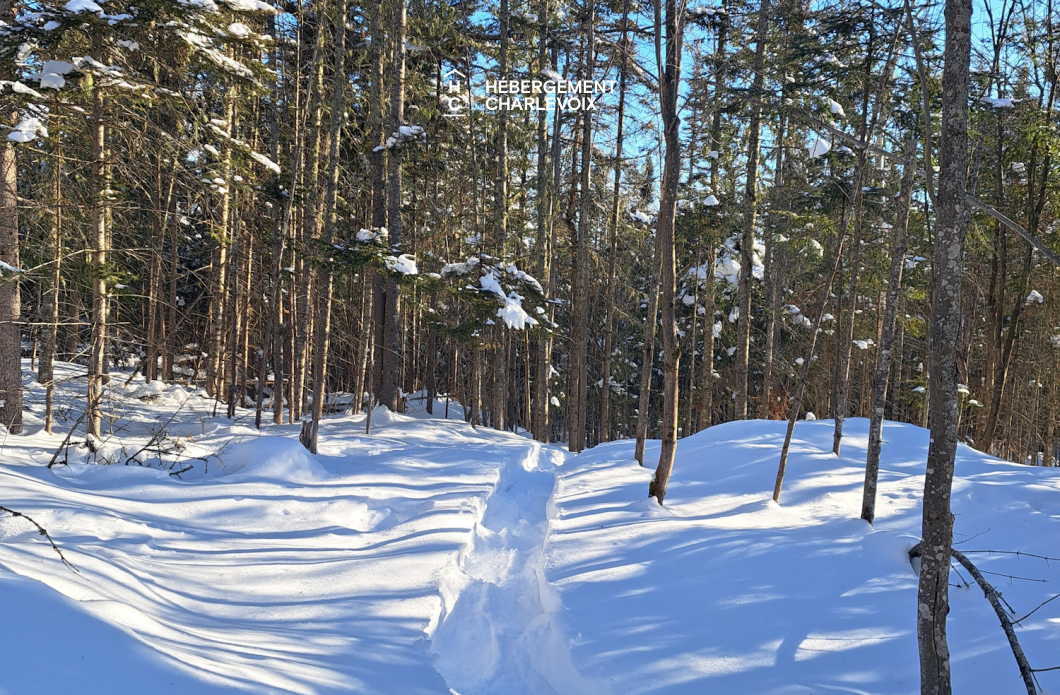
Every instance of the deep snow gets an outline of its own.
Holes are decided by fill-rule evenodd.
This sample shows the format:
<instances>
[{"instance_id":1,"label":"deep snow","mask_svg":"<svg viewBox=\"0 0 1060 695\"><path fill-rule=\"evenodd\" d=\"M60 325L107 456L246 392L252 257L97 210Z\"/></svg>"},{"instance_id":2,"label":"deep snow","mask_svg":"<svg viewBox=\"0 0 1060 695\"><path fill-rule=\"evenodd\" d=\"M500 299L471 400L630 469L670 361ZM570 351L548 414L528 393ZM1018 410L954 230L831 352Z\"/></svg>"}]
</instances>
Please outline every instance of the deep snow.
<instances>
[{"instance_id":1,"label":"deep snow","mask_svg":"<svg viewBox=\"0 0 1060 695\"><path fill-rule=\"evenodd\" d=\"M666 509L645 498L650 471L632 461L632 442L614 442L574 456L522 436L472 428L459 419L427 417L418 401L409 416L374 411L371 436L364 435L364 416L335 416L322 423L318 457L298 446L296 425L252 429L253 411L239 411L236 423L212 416L212 401L180 387L114 379L112 409L118 416L102 454L117 465L86 464L87 449L71 450L68 466L43 467L75 419L83 371L63 365L62 421L51 437L40 432L43 392L27 371L28 433L0 441L0 504L28 512L48 529L80 573L67 570L27 522L0 516L0 695L47 693L454 693L458 695L640 693L866 693L892 695L918 692L915 617L916 577L905 555L918 535L926 432L916 427L886 423L876 529L858 520L867 422L849 419L841 458L832 456L830 421L798 423L781 506L769 501L784 422L729 423L680 441ZM961 447L954 493L957 539L962 550L1016 550L1060 558L1060 471L1003 463ZM1022 693L1016 667L995 617L977 587L951 589L950 637L956 693ZM983 570L1045 581L990 576L1019 616L1060 591L1060 563L1010 555L971 553ZM1018 635L1035 668L1060 665L1059 599L1024 621ZM169 432L164 454L141 453L145 465L120 465L164 424ZM1039 674L1044 689L1060 692L1060 671Z\"/></svg>"},{"instance_id":2,"label":"deep snow","mask_svg":"<svg viewBox=\"0 0 1060 695\"><path fill-rule=\"evenodd\" d=\"M885 423L875 529L859 519L868 420L847 419L840 459L831 454L832 421L798 422L780 506L770 500L785 423L757 421L724 424L680 441L665 510L643 499L651 473L635 464L630 442L617 442L587 451L558 472L546 577L558 590L574 663L584 677L604 681L617 693L863 694L890 695L919 693L915 615L917 580L906 553L918 541L927 431L910 425ZM1011 550L1060 557L1060 469L1031 468L992 459L961 445L953 493L956 543L982 570L1046 581L1025 581L987 575L1020 617L1060 590L1060 563L971 550ZM1026 693L996 616L975 585L950 589L949 637L955 693L984 694ZM1026 620L1017 634L1035 669L1060 665L1060 599ZM1060 671L1038 674L1043 688L1060 692ZM971 579L964 570L950 573L953 584ZM646 461L658 456L658 444L648 447Z\"/></svg>"}]
</instances>

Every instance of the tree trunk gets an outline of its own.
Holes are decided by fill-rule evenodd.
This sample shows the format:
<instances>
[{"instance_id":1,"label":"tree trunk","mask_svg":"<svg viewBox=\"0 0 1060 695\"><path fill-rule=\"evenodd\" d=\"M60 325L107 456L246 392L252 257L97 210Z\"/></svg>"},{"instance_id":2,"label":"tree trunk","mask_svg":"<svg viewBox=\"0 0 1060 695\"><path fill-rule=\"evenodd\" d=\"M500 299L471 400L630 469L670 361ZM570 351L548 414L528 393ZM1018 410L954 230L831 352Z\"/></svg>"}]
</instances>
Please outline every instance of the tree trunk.
<instances>
[{"instance_id":1,"label":"tree trunk","mask_svg":"<svg viewBox=\"0 0 1060 695\"><path fill-rule=\"evenodd\" d=\"M847 414L850 388L850 367L853 333L857 315L857 296L861 256L864 199L863 188L867 175L867 168L870 164L865 150L859 150L857 158L857 171L854 181L854 197L852 214L854 227L854 233L850 247L851 260L847 300L846 320L837 341L838 350L836 378L836 398L834 418L833 453L839 455L842 437L843 422ZM901 29L897 27L875 91L876 106L870 118L870 86L873 62L871 46L874 35L870 33L870 41L866 59L865 82L862 104L862 117L859 139L864 142L871 142L875 134L883 94L893 67L898 41L902 34Z\"/></svg>"},{"instance_id":2,"label":"tree trunk","mask_svg":"<svg viewBox=\"0 0 1060 695\"><path fill-rule=\"evenodd\" d=\"M906 240L911 195L916 163L915 159L916 147L915 141L911 140L906 143L905 153L906 157L897 205L896 220L892 230L893 234L887 290L883 309L872 395L871 415L861 518L872 524L874 520L876 495L882 438L882 427L891 359L895 320L907 245Z\"/></svg>"},{"instance_id":3,"label":"tree trunk","mask_svg":"<svg viewBox=\"0 0 1060 695\"><path fill-rule=\"evenodd\" d=\"M45 432L51 435L53 424L54 389L54 366L58 337L58 325L60 318L60 299L63 244L62 195L62 172L63 164L61 142L56 147L56 155L54 163L54 204L52 238L51 242L53 265L51 271L49 294L49 310L43 352L41 357L38 381L46 387L45 404Z\"/></svg>"},{"instance_id":4,"label":"tree trunk","mask_svg":"<svg viewBox=\"0 0 1060 695\"><path fill-rule=\"evenodd\" d=\"M961 297L964 241L970 217L965 198L968 153L967 110L969 84L971 0L947 0L945 7L945 41L937 219L933 258L933 286L930 354L930 437L923 503L922 560L919 582L917 619L922 695L948 695L951 691L950 660L946 637L946 625L953 519L950 509L950 497L957 444L958 400L956 377L956 351L961 318Z\"/></svg>"},{"instance_id":5,"label":"tree trunk","mask_svg":"<svg viewBox=\"0 0 1060 695\"><path fill-rule=\"evenodd\" d=\"M578 222L574 230L576 235L572 248L572 277L573 311L571 331L571 388L568 396L567 411L570 423L569 450L573 452L583 451L585 445L587 404L587 324L589 308L588 297L589 237L591 233L591 214L592 202L591 181L593 128L591 111L585 111L582 116L580 187ZM595 67L595 0L588 0L584 80L591 80Z\"/></svg>"},{"instance_id":6,"label":"tree trunk","mask_svg":"<svg viewBox=\"0 0 1060 695\"><path fill-rule=\"evenodd\" d=\"M93 204L90 240L92 247L92 295L90 351L86 400L86 434L98 441L101 435L102 405L102 392L106 346L107 318L106 306L107 222L104 194L106 188L105 146L106 130L103 108L103 95L98 85L93 85L92 94L92 182Z\"/></svg>"},{"instance_id":7,"label":"tree trunk","mask_svg":"<svg viewBox=\"0 0 1060 695\"><path fill-rule=\"evenodd\" d=\"M660 458L655 472L649 485L648 496L655 497L659 504L663 504L676 452L679 392L678 387L679 355L674 303L676 286L675 225L677 189L681 165L679 121L677 107L683 46L684 20L684 0L665 0L666 14L665 64L663 61L661 7L663 0L655 0L655 36L656 62L660 79L660 101L665 142L664 164L656 238L659 258L660 279L661 328L663 347L663 370L664 390Z\"/></svg>"},{"instance_id":8,"label":"tree trunk","mask_svg":"<svg viewBox=\"0 0 1060 695\"><path fill-rule=\"evenodd\" d=\"M639 384L639 403L635 450L635 458L643 466L644 451L649 425L650 396L653 373L655 340L659 298L661 253L657 239L653 256L653 269L649 284L649 294L648 309L644 327L641 372Z\"/></svg>"},{"instance_id":9,"label":"tree trunk","mask_svg":"<svg viewBox=\"0 0 1060 695\"><path fill-rule=\"evenodd\" d=\"M324 228L323 249L331 246L338 220L337 209L337 195L339 179L339 164L344 116L344 98L347 79L345 67L347 11L347 0L337 0L334 12L334 66L331 109L328 135L329 141L327 178L324 205ZM317 294L317 317L314 336L312 424L309 451L317 453L319 426L323 413L327 372L327 361L329 345L333 283L333 275L328 265L318 271ZM328 263L326 256L322 262Z\"/></svg>"},{"instance_id":10,"label":"tree trunk","mask_svg":"<svg viewBox=\"0 0 1060 695\"><path fill-rule=\"evenodd\" d=\"M618 235L624 128L625 100L628 54L630 48L628 40L628 26L629 0L623 0L622 8L622 33L620 47L621 54L619 68L619 73L616 148L614 164L614 181L612 201L607 272L607 296L605 300L604 338L600 406L600 438L603 443L611 440L610 421L610 392L612 347L615 304L615 283L617 259Z\"/></svg>"},{"instance_id":11,"label":"tree trunk","mask_svg":"<svg viewBox=\"0 0 1060 695\"><path fill-rule=\"evenodd\" d=\"M495 145L495 154L497 161L494 195L494 208L495 246L499 258L506 262L507 257L508 225L508 113L505 108L497 112L497 125ZM509 337L503 321L499 321L493 331L499 341L496 353L494 388L492 403L494 429L503 430L507 424L508 388ZM500 38L498 56L498 75L501 80L508 80L509 24L509 0L500 0L498 17Z\"/></svg>"},{"instance_id":12,"label":"tree trunk","mask_svg":"<svg viewBox=\"0 0 1060 695\"><path fill-rule=\"evenodd\" d=\"M401 409L401 376L403 361L401 338L401 291L395 279L389 277L385 283L385 341L383 345L383 372L381 388L381 402L396 413ZM391 127L396 133L404 123L405 56L407 6L405 0L398 0L395 9L392 37L393 45L393 61L391 67ZM389 240L392 247L399 248L402 241L402 219L401 214L402 192L402 151L400 145L390 151L388 161L388 173L389 183L387 204Z\"/></svg>"},{"instance_id":13,"label":"tree trunk","mask_svg":"<svg viewBox=\"0 0 1060 695\"><path fill-rule=\"evenodd\" d=\"M703 359L700 375L700 400L697 430L701 431L713 425L714 345L714 328L716 305L716 279L717 239L712 231L708 231L707 251L705 263L706 270L704 302ZM726 53L729 13L720 14L715 54L713 58L714 78L713 109L709 146L711 151L716 151L721 143L721 117L724 82L727 64ZM710 183L712 194L718 194L719 179L719 158L710 158Z\"/></svg>"},{"instance_id":14,"label":"tree trunk","mask_svg":"<svg viewBox=\"0 0 1060 695\"><path fill-rule=\"evenodd\" d=\"M0 280L0 422L10 434L22 433L21 321L21 307L19 281L19 273L4 272ZM0 147L0 261L13 268L20 268L18 232L17 157L14 145L6 140Z\"/></svg>"},{"instance_id":15,"label":"tree trunk","mask_svg":"<svg viewBox=\"0 0 1060 695\"><path fill-rule=\"evenodd\" d=\"M751 92L752 101L749 126L748 155L745 175L744 216L741 243L741 267L739 280L735 378L735 419L746 419L748 406L750 334L754 231L757 211L757 181L760 147L761 96L764 82L764 68L766 40L770 8L770 0L761 0L757 19L754 76Z\"/></svg>"}]
</instances>

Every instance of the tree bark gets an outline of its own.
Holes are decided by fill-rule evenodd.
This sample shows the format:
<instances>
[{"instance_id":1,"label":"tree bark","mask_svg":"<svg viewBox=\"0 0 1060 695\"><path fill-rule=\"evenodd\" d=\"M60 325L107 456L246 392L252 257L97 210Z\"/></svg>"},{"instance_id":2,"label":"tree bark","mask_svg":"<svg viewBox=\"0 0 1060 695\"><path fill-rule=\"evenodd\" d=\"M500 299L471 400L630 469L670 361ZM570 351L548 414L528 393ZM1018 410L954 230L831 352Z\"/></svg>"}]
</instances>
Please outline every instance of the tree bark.
<instances>
[{"instance_id":1,"label":"tree bark","mask_svg":"<svg viewBox=\"0 0 1060 695\"><path fill-rule=\"evenodd\" d=\"M605 300L604 338L600 403L600 438L603 443L611 440L610 423L610 392L612 347L615 304L615 283L618 247L618 236L624 129L625 97L627 78L628 52L631 48L628 41L628 26L629 0L623 0L622 14L619 73L616 144L614 167L614 181L610 225L610 234L607 273L607 296Z\"/></svg>"},{"instance_id":2,"label":"tree bark","mask_svg":"<svg viewBox=\"0 0 1060 695\"><path fill-rule=\"evenodd\" d=\"M744 215L741 243L741 267L739 280L735 380L735 419L746 419L748 404L750 335L754 232L757 210L757 180L760 149L760 126L762 107L761 97L764 81L764 68L766 41L770 7L770 0L761 0L757 19L754 76L751 92L752 103L749 126L748 153L745 176Z\"/></svg>"},{"instance_id":3,"label":"tree bark","mask_svg":"<svg viewBox=\"0 0 1060 695\"><path fill-rule=\"evenodd\" d=\"M339 163L344 115L344 100L347 78L345 66L347 10L347 0L336 0L333 39L334 44L332 93L329 129L329 143L326 187L324 205L323 249L330 248L338 221L337 208L337 195L339 180ZM325 255L323 259L325 266L318 270L317 295L317 317L314 336L312 426L309 449L313 454L317 453L319 426L323 413L327 375L327 364L330 336L333 278L328 259Z\"/></svg>"},{"instance_id":4,"label":"tree bark","mask_svg":"<svg viewBox=\"0 0 1060 695\"><path fill-rule=\"evenodd\" d=\"M567 408L570 425L569 450L573 452L583 451L585 444L587 406L586 401L588 372L587 367L587 322L589 309L588 298L589 237L591 233L591 223L592 193L591 188L593 121L591 111L585 111L582 116L580 187L578 222L574 230L576 234L572 249L572 276L573 312L571 332L571 385ZM582 79L591 81L595 67L595 0L587 0L585 70Z\"/></svg>"},{"instance_id":5,"label":"tree bark","mask_svg":"<svg viewBox=\"0 0 1060 695\"><path fill-rule=\"evenodd\" d=\"M896 220L892 230L893 235L886 298L884 303L872 394L871 415L861 518L872 524L874 520L876 495L882 438L882 427L886 398L896 315L907 246L906 239L913 179L915 171L915 141L909 140L906 145L906 160L897 205Z\"/></svg>"},{"instance_id":6,"label":"tree bark","mask_svg":"<svg viewBox=\"0 0 1060 695\"><path fill-rule=\"evenodd\" d=\"M930 437L923 503L922 546L922 564L919 582L917 619L922 695L949 695L951 691L950 659L946 636L946 623L953 522L950 500L958 431L958 399L956 379L956 351L961 318L961 300L964 242L970 217L965 198L968 152L967 111L969 79L971 30L971 0L947 0L945 7L945 38L940 166L936 229L933 258L933 286L930 355Z\"/></svg>"},{"instance_id":7,"label":"tree bark","mask_svg":"<svg viewBox=\"0 0 1060 695\"><path fill-rule=\"evenodd\" d=\"M86 400L86 435L93 437L98 441L101 435L103 385L107 327L106 295L107 233L107 216L104 197L106 188L105 146L106 134L103 95L98 85L92 84L92 163L91 167L93 202L90 242L92 246L92 294L90 351Z\"/></svg>"},{"instance_id":8,"label":"tree bark","mask_svg":"<svg viewBox=\"0 0 1060 695\"><path fill-rule=\"evenodd\" d=\"M679 121L677 108L684 34L684 0L665 0L666 16L665 63L663 63L661 44L662 39L661 0L655 0L655 46L660 88L660 101L665 143L664 165L656 239L659 257L660 281L661 327L663 347L663 374L664 386L660 459L649 486L648 495L663 504L676 452L679 396L678 389L679 353L674 305L676 284L675 251L675 225L677 189L681 165Z\"/></svg>"},{"instance_id":9,"label":"tree bark","mask_svg":"<svg viewBox=\"0 0 1060 695\"><path fill-rule=\"evenodd\" d=\"M385 341L383 345L383 373L380 393L382 404L396 412L401 409L401 374L403 362L401 339L401 290L395 279L388 278L385 282ZM392 37L393 45L393 61L391 67L391 127L396 133L404 123L405 54L407 6L405 0L398 0L395 7ZM402 193L402 153L400 145L389 152L388 163L388 174L389 182L387 204L389 240L392 247L400 248L402 240L402 219L401 215Z\"/></svg>"}]
</instances>

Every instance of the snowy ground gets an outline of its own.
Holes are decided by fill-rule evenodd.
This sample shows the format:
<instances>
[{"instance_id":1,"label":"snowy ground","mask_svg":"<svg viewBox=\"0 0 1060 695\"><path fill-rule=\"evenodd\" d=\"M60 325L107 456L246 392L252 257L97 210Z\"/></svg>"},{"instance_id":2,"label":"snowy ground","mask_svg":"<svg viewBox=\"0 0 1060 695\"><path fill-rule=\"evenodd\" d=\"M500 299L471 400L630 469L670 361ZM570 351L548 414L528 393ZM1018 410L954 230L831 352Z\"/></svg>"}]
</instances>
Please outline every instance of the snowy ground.
<instances>
[{"instance_id":1,"label":"snowy ground","mask_svg":"<svg viewBox=\"0 0 1060 695\"><path fill-rule=\"evenodd\" d=\"M455 693L463 695L637 693L918 693L915 618L916 579L905 555L917 537L926 435L916 427L887 424L876 529L858 520L866 422L850 420L842 458L832 457L830 422L799 423L781 507L769 501L783 424L758 422L723 425L681 441L665 510L644 499L649 473L634 463L629 441L601 446L574 457L519 436L472 428L459 420L374 413L371 436L364 436L364 416L327 418L321 429L320 456L310 456L296 443L297 427L253 428L253 411L240 411L235 423L212 415L212 403L197 392L115 379L112 410L120 416L106 436L102 457L118 465L97 466L84 448L70 450L69 465L44 468L79 413L73 403L85 384L77 368L67 366L56 435L41 433L43 393L27 372L27 434L0 439L0 504L30 513L48 529L80 572L68 571L26 521L0 516L0 695L47 693ZM954 496L957 537L963 550L1015 550L1060 558L1060 469L1035 469L997 462L962 447ZM950 637L957 693L1022 693L1015 665L996 620L978 588L953 588ZM996 554L970 554L983 570L1043 581L990 576L1019 616L1060 591L1060 563ZM1060 666L1060 603L1057 599L1023 622L1018 634L1034 667ZM1039 674L1044 691L1060 692L1060 671Z\"/></svg>"},{"instance_id":2,"label":"snowy ground","mask_svg":"<svg viewBox=\"0 0 1060 695\"><path fill-rule=\"evenodd\" d=\"M589 450L559 472L548 549L547 579L559 590L574 663L584 677L605 682L614 693L868 694L891 695L919 693L915 613L917 582L906 553L918 541L927 431L911 426L886 422L875 530L859 520L868 421L848 419L841 459L831 454L832 422L798 423L780 507L770 500L785 423L759 421L721 425L680 442L664 510L643 499L651 473L633 462L631 442L619 442ZM1060 563L972 550L1017 550L1060 558L1060 469L1031 468L997 461L961 446L953 495L956 542L982 570L1042 580L1026 581L988 575L1020 617L1060 591ZM952 588L949 633L955 693L1026 693L997 619L979 588ZM1060 603L1057 599L1023 623L1018 635L1034 668L1060 666ZM1060 672L1039 674L1044 690L1060 692ZM953 584L972 579L963 571L950 573ZM646 461L658 456L658 445L648 447Z\"/></svg>"}]
</instances>

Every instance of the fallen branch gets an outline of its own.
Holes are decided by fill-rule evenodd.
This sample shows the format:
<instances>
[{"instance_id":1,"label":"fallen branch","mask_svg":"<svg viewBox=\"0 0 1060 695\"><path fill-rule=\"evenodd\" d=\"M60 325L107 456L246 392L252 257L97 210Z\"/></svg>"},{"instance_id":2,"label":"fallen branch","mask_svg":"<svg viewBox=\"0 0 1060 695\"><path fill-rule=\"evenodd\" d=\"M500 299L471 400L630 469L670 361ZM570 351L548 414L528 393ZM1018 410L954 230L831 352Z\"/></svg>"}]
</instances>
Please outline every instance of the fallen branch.
<instances>
[{"instance_id":1,"label":"fallen branch","mask_svg":"<svg viewBox=\"0 0 1060 695\"><path fill-rule=\"evenodd\" d=\"M985 579L980 571L962 552L951 548L951 555L970 573L984 593L985 597L994 609L1009 642L1011 649L1019 667L1028 695L1037 695L1038 692L1034 682L1034 671L1029 664L1025 654L1017 639L1012 619L1008 615L1001 603L1000 597L993 586ZM921 556L921 544L917 543L909 552L910 560Z\"/></svg>"},{"instance_id":2,"label":"fallen branch","mask_svg":"<svg viewBox=\"0 0 1060 695\"><path fill-rule=\"evenodd\" d=\"M0 505L0 512L6 512L15 517L19 517L25 519L34 525L42 536L46 537L51 546L59 556L63 564L72 570L79 573L79 570L70 563L65 557L62 552L48 533L41 525L32 518L25 514Z\"/></svg>"},{"instance_id":3,"label":"fallen branch","mask_svg":"<svg viewBox=\"0 0 1060 695\"><path fill-rule=\"evenodd\" d=\"M67 434L63 442L55 452L47 465L48 469L52 468L55 464L61 452L65 450L69 443L72 436L87 415L88 409L86 408L72 427Z\"/></svg>"}]
</instances>

